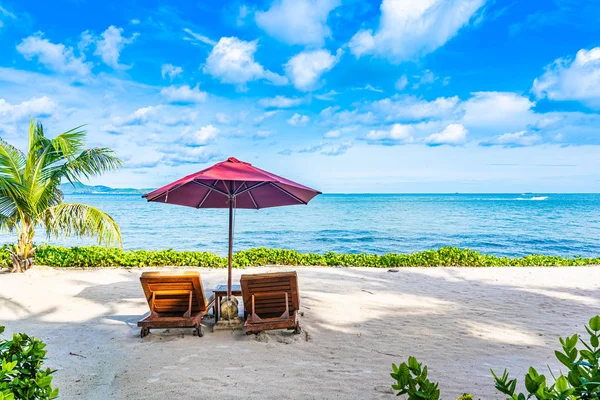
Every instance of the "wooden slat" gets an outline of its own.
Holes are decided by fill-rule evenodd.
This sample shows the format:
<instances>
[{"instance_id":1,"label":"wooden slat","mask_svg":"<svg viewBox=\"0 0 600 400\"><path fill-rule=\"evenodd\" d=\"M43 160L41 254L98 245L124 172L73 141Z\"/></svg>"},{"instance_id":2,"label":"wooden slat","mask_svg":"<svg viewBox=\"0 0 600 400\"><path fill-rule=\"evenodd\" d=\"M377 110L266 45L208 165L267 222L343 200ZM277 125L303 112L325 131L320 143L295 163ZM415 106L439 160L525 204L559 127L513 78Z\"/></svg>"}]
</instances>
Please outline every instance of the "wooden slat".
<instances>
[{"instance_id":1,"label":"wooden slat","mask_svg":"<svg viewBox=\"0 0 600 400\"><path fill-rule=\"evenodd\" d=\"M253 295L255 301L254 310L259 317L280 317L286 308L285 303L285 293L288 293L290 316L299 308L299 302L297 282L297 275L294 271L285 273L242 275L240 281L242 288L245 309L249 312L252 308L251 300Z\"/></svg>"},{"instance_id":2,"label":"wooden slat","mask_svg":"<svg viewBox=\"0 0 600 400\"><path fill-rule=\"evenodd\" d=\"M140 278L144 294L150 306L154 298L152 315L137 323L139 327L148 328L159 327L163 328L170 327L199 327L201 319L214 304L214 297L206 298L204 292L200 275L198 271L187 271L183 272L144 272ZM188 313L191 304L191 314Z\"/></svg>"}]
</instances>

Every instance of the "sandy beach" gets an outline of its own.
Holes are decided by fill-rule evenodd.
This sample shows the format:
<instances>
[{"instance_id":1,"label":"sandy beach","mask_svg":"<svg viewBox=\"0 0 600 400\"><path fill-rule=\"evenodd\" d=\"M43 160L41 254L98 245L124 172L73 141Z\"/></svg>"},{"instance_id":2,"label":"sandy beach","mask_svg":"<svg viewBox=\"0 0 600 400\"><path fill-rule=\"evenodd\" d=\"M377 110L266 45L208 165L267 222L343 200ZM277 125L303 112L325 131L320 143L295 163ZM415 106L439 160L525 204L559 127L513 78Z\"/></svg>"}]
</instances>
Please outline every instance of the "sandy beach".
<instances>
[{"instance_id":1,"label":"sandy beach","mask_svg":"<svg viewBox=\"0 0 600 400\"><path fill-rule=\"evenodd\" d=\"M465 391L485 399L504 398L495 391L489 369L501 370L507 366L513 376L521 377L531 364L546 374L546 364L559 370L553 355L559 336L584 332L583 326L591 316L600 313L600 268L405 268L393 273L383 269L351 268L298 268L303 316L301 320L304 332L298 336L282 330L250 337L240 332L212 332L211 320L206 321L206 335L202 338L192 336L192 330L153 331L147 338L140 339L136 322L148 312L138 280L143 269L59 270L40 267L23 274L0 273L0 323L7 326L6 334L23 331L43 339L48 345L48 366L56 370L55 381L63 399L225 398L392 399L390 371L392 362L398 363L413 355L429 366L431 378L440 382L443 399L454 399ZM201 271L206 289L224 282L226 271L205 269ZM238 280L240 274L292 269L279 267L235 270L234 277Z\"/></svg>"}]
</instances>

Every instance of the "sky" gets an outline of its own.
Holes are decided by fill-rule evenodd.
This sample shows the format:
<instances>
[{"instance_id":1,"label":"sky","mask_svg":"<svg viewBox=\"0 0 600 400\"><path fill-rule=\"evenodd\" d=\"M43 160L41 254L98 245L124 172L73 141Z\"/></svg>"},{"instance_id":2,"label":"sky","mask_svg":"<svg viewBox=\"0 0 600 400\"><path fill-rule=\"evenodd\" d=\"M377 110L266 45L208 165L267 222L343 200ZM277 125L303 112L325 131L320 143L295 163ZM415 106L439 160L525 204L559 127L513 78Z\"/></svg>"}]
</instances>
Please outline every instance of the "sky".
<instances>
[{"instance_id":1,"label":"sky","mask_svg":"<svg viewBox=\"0 0 600 400\"><path fill-rule=\"evenodd\" d=\"M0 137L24 149L30 117L41 121L50 137L85 123L90 147L112 147L124 161L124 168L93 179L90 183L121 187L155 188L232 156L328 193L600 192L600 23L600 3L584 0L272 0L257 1L75 0L0 0Z\"/></svg>"}]
</instances>

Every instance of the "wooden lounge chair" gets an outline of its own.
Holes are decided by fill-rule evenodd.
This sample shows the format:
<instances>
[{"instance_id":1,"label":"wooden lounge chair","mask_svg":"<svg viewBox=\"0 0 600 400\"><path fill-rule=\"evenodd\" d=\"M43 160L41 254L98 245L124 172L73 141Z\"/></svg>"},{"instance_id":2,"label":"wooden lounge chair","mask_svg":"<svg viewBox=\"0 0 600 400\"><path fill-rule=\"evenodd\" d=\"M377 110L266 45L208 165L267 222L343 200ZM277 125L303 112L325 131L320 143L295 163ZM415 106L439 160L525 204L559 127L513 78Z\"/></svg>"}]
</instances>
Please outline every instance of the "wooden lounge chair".
<instances>
[{"instance_id":1,"label":"wooden lounge chair","mask_svg":"<svg viewBox=\"0 0 600 400\"><path fill-rule=\"evenodd\" d=\"M294 330L298 334L301 330L298 319L298 310L300 305L297 276L296 272L284 272L282 273L271 273L247 275L242 275L240 281L242 289L245 313L247 317L243 330L248 334L257 333L265 330L286 329Z\"/></svg>"},{"instance_id":2,"label":"wooden lounge chair","mask_svg":"<svg viewBox=\"0 0 600 400\"><path fill-rule=\"evenodd\" d=\"M195 334L200 337L204 334L201 320L210 308L214 307L214 296L207 297L204 292L200 275L198 271L186 271L182 272L144 272L140 278L143 290L150 309L150 315L137 323L141 329L141 338L145 337L149 333L151 328L186 328L191 327L195 328Z\"/></svg>"}]
</instances>

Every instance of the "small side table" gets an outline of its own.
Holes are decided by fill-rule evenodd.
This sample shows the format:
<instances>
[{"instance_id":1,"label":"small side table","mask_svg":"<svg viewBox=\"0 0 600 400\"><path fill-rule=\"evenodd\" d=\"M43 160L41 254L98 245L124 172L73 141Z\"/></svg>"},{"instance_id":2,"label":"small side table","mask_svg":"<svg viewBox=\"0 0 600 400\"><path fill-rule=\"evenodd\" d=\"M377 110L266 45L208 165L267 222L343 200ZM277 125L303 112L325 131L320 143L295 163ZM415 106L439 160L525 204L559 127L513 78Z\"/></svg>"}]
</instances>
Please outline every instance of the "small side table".
<instances>
[{"instance_id":1,"label":"small side table","mask_svg":"<svg viewBox=\"0 0 600 400\"><path fill-rule=\"evenodd\" d=\"M220 312L220 303L222 298L227 296L227 284L223 284L215 287L213 291L215 298L214 312L215 316L215 324L219 320ZM242 296L241 285L232 285L232 293L231 291L232 296Z\"/></svg>"}]
</instances>

